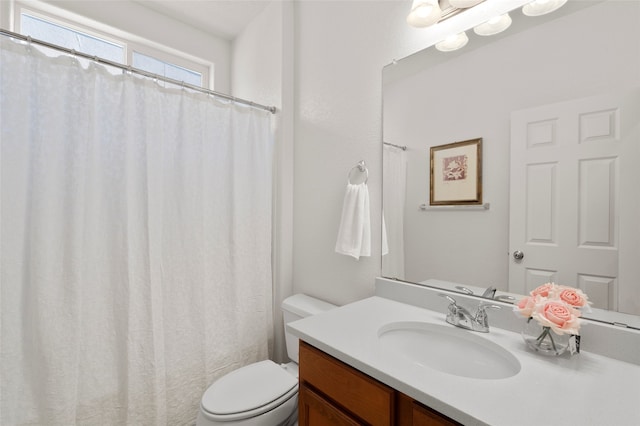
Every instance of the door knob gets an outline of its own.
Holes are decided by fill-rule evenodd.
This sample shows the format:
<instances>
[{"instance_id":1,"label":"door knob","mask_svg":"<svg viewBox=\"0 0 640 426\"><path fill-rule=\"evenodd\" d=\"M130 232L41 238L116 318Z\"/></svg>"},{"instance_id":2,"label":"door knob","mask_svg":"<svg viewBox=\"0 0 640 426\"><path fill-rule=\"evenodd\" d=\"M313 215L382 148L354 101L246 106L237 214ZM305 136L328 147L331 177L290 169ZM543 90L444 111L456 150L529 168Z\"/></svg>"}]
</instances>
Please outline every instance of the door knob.
<instances>
[{"instance_id":1,"label":"door knob","mask_svg":"<svg viewBox=\"0 0 640 426\"><path fill-rule=\"evenodd\" d=\"M518 250L516 250L515 252L514 250L513 256L515 260L522 260L524 257L524 253L522 251Z\"/></svg>"}]
</instances>

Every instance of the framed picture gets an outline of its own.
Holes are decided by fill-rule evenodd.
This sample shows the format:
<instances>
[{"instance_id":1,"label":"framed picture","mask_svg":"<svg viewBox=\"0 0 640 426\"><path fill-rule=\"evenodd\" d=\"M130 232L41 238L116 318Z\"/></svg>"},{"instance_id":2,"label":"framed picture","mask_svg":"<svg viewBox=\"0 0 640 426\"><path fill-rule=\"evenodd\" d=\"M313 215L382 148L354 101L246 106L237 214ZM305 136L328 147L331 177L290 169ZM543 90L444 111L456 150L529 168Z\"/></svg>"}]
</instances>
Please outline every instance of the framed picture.
<instances>
[{"instance_id":1,"label":"framed picture","mask_svg":"<svg viewBox=\"0 0 640 426\"><path fill-rule=\"evenodd\" d=\"M482 138L431 147L430 150L430 205L479 205L483 203L482 198Z\"/></svg>"}]
</instances>

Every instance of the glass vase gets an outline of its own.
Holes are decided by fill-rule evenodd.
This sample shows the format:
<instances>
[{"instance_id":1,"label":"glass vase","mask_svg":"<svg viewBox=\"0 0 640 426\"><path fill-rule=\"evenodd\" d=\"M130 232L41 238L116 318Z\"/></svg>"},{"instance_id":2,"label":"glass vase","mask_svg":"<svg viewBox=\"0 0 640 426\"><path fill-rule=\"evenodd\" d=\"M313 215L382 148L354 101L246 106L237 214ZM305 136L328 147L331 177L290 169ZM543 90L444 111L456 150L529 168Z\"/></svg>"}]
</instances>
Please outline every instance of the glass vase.
<instances>
[{"instance_id":1,"label":"glass vase","mask_svg":"<svg viewBox=\"0 0 640 426\"><path fill-rule=\"evenodd\" d=\"M557 334L549 327L544 327L530 317L525 324L521 334L525 342L530 349L541 354L549 356L558 356L565 352L569 346L570 334Z\"/></svg>"}]
</instances>

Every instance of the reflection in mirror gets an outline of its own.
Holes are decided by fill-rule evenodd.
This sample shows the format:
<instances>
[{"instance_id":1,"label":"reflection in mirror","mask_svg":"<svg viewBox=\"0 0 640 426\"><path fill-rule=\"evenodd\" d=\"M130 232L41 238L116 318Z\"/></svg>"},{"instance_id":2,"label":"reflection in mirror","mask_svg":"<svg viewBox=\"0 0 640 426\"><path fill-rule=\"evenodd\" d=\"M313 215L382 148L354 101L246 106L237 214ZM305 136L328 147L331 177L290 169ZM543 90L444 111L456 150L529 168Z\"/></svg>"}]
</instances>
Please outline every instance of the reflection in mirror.
<instances>
[{"instance_id":1,"label":"reflection in mirror","mask_svg":"<svg viewBox=\"0 0 640 426\"><path fill-rule=\"evenodd\" d=\"M482 295L490 286L497 297L519 297L547 280L584 289L596 307L590 318L610 322L617 322L640 328L640 220L640 193L635 186L640 180L637 164L640 160L640 3L634 0L570 1L551 15L532 18L523 15L521 10L512 11L513 26L496 36L482 38L471 33L468 45L460 51L444 54L431 47L386 67L383 72L383 172L383 215L388 251L382 258L382 276ZM478 138L483 138L483 199L489 209L465 206L436 206L424 209L418 207L429 203L429 147ZM406 152L392 145L406 146Z\"/></svg>"}]
</instances>

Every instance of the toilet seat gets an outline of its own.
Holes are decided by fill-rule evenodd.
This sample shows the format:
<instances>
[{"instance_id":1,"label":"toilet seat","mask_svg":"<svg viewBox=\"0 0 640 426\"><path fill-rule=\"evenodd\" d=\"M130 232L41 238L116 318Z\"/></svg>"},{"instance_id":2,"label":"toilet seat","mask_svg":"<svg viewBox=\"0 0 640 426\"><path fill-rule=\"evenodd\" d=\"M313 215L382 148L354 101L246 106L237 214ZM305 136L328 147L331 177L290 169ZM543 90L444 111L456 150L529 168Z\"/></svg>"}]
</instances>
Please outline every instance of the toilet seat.
<instances>
[{"instance_id":1,"label":"toilet seat","mask_svg":"<svg viewBox=\"0 0 640 426\"><path fill-rule=\"evenodd\" d=\"M281 405L298 393L298 380L284 368L270 360L266 360L245 366L224 376L210 386L203 395L201 403L202 409L211 420L223 422L241 420L257 416L272 410Z\"/></svg>"}]
</instances>

